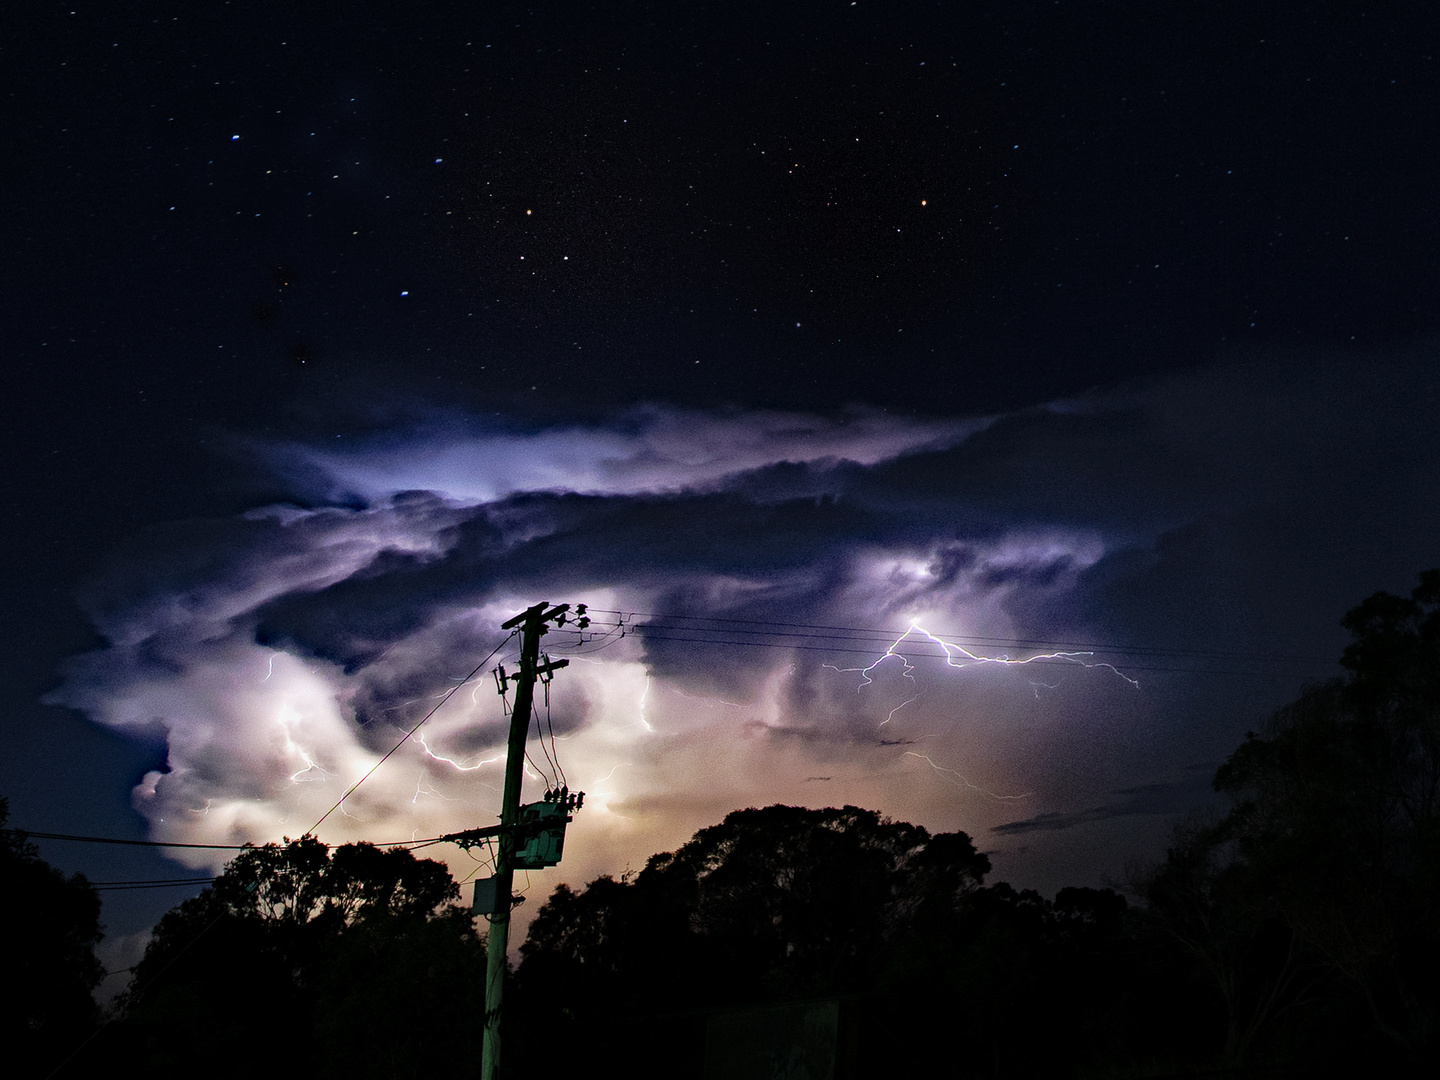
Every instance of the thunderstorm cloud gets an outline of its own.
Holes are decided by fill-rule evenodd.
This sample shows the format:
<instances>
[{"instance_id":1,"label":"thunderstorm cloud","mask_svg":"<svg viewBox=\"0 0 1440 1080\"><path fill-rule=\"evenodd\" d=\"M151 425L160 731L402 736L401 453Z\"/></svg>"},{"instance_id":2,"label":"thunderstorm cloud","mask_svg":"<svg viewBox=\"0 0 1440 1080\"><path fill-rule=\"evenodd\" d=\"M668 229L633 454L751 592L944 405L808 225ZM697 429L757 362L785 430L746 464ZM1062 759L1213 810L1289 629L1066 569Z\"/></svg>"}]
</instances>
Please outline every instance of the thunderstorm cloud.
<instances>
[{"instance_id":1,"label":"thunderstorm cloud","mask_svg":"<svg viewBox=\"0 0 1440 1080\"><path fill-rule=\"evenodd\" d=\"M181 522L132 539L85 588L82 600L105 644L71 662L53 699L106 726L165 741L166 764L141 778L133 799L159 839L205 843L264 841L305 832L423 716L420 731L324 822L323 839L404 840L494 821L507 717L489 669L516 656L499 624L538 600L588 604L592 626L550 633L546 650L570 658L538 710L545 739L532 739L527 799L560 777L589 795L567 847L567 879L633 866L736 807L776 801L865 805L937 828L963 828L995 848L998 868L1020 875L1043 843L1079 845L1100 874L1114 818L1168 819L1196 761L1214 762L1307 677L1328 675L1341 644L1338 615L1374 588L1399 589L1435 558L1437 447L1428 418L1436 390L1435 364L1419 359L1364 363L1298 359L1237 362L995 417L914 418L857 409L838 416L683 410L655 404L604 420L547 427L449 413L343 442L244 440L289 500L226 519Z\"/></svg>"}]
</instances>

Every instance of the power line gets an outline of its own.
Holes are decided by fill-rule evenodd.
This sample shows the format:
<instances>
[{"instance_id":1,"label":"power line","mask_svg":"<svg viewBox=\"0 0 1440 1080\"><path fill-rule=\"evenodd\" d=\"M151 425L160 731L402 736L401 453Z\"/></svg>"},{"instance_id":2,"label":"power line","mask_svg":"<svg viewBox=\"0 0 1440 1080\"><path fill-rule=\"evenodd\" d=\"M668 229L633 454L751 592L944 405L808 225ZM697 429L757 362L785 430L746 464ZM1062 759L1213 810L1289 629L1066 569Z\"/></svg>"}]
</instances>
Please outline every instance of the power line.
<instances>
[{"instance_id":1,"label":"power line","mask_svg":"<svg viewBox=\"0 0 1440 1080\"><path fill-rule=\"evenodd\" d=\"M550 743L551 752L559 777L560 785L568 787L568 780L559 760L559 753L554 733L549 684L545 685L545 717Z\"/></svg>"},{"instance_id":2,"label":"power line","mask_svg":"<svg viewBox=\"0 0 1440 1080\"><path fill-rule=\"evenodd\" d=\"M674 631L696 633L727 633L769 638L797 638L815 640L894 642L916 632L918 628L913 625L902 630L711 616L626 611L591 608L591 613L615 614L619 621L610 625L630 631ZM1042 639L1022 639L922 631L949 644L990 648L1065 648L1109 654L1202 659L1234 659L1329 663L1333 658L1287 653L1262 653L1251 650L1183 649L1154 646L1128 646L1109 643ZM744 626L782 627L786 630L745 630ZM681 624L718 623L724 627ZM626 623L626 619L645 619L651 621Z\"/></svg>"},{"instance_id":3,"label":"power line","mask_svg":"<svg viewBox=\"0 0 1440 1080\"><path fill-rule=\"evenodd\" d=\"M182 848L243 851L261 846L253 843L237 844L203 844L129 839L32 831L33 830L5 828L0 832L26 838L161 848ZM356 841L356 843L368 843L379 848L422 846L442 841L443 837L428 838L389 842ZM321 842L327 848L338 846Z\"/></svg>"},{"instance_id":4,"label":"power line","mask_svg":"<svg viewBox=\"0 0 1440 1080\"><path fill-rule=\"evenodd\" d=\"M29 830L8 828L0 831L8 834L31 838L147 847L186 848L220 850L242 850L256 845L250 844L204 844L154 841L43 832Z\"/></svg>"},{"instance_id":5,"label":"power line","mask_svg":"<svg viewBox=\"0 0 1440 1080\"><path fill-rule=\"evenodd\" d=\"M503 641L462 680L449 690L425 716L419 721L373 766L343 794L337 802L307 831L310 835L368 778L410 739L420 727L448 702L453 695L488 664L490 660L516 635L513 631Z\"/></svg>"},{"instance_id":6,"label":"power line","mask_svg":"<svg viewBox=\"0 0 1440 1080\"><path fill-rule=\"evenodd\" d=\"M647 641L733 646L875 656L875 649L847 648L839 646L647 634ZM1245 675L1255 677L1283 677L1279 672L1244 671L1220 668L1137 666L1124 664L1125 671L1185 673L1185 674ZM1035 666L1074 666L1079 660L1078 655L1088 656L1107 655L1103 651L1078 654L1076 659L1067 660L1062 656L1027 662ZM951 659L950 653L906 649L903 654L907 659ZM992 661L1000 658L977 658L982 662L988 659Z\"/></svg>"}]
</instances>

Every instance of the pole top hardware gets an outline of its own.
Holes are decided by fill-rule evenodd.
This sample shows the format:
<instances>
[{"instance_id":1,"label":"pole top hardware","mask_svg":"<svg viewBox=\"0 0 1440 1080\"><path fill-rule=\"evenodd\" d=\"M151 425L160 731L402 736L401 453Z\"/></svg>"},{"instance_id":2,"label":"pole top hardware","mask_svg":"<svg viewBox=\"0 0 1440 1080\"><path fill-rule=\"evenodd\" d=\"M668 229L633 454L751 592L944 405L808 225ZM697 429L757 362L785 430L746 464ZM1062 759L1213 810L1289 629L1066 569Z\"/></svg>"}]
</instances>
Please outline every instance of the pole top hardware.
<instances>
[{"instance_id":1,"label":"pole top hardware","mask_svg":"<svg viewBox=\"0 0 1440 1080\"><path fill-rule=\"evenodd\" d=\"M587 616L587 604L582 603L575 605L575 613L576 617L573 621L576 627L581 630L587 629L591 621ZM568 620L566 614L562 611L556 619L557 626L563 627Z\"/></svg>"},{"instance_id":2,"label":"pole top hardware","mask_svg":"<svg viewBox=\"0 0 1440 1080\"><path fill-rule=\"evenodd\" d=\"M547 601L532 606L502 624L501 629L509 630L528 622L541 623L541 633L545 630L544 623L553 621L558 626L563 626L570 620L567 614L571 609L571 604L560 604L552 607ZM575 606L575 622L578 628L585 629L591 624L587 614L587 605L582 603Z\"/></svg>"},{"instance_id":3,"label":"pole top hardware","mask_svg":"<svg viewBox=\"0 0 1440 1080\"><path fill-rule=\"evenodd\" d=\"M513 617L502 624L501 629L512 629L536 615L548 605L548 601L536 605Z\"/></svg>"}]
</instances>

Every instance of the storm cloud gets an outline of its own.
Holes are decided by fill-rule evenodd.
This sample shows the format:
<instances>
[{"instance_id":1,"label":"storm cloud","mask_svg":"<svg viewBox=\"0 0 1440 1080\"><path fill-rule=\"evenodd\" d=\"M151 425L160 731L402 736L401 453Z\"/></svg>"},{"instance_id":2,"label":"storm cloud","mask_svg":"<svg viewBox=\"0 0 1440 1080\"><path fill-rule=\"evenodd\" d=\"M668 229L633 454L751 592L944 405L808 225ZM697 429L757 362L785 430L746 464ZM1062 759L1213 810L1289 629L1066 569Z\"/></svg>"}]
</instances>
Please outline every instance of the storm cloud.
<instances>
[{"instance_id":1,"label":"storm cloud","mask_svg":"<svg viewBox=\"0 0 1440 1080\"><path fill-rule=\"evenodd\" d=\"M573 661L550 687L545 747L588 799L567 849L567 878L633 866L737 806L775 802L851 802L941 829L961 828L996 844L999 869L1023 880L1032 846L1055 834L1092 839L1096 866L1117 855L1094 827L1123 816L1165 819L1180 809L1175 779L1198 761L1217 761L1244 731L1339 656L1339 614L1375 588L1400 589L1436 556L1435 366L1422 356L1364 363L1293 357L1243 360L993 417L912 418L859 409L837 416L683 410L653 404L604 421L538 429L453 413L334 445L246 438L273 480L288 485L295 499L228 519L182 522L134 538L86 587L81 599L106 644L71 661L53 698L108 727L164 736L168 763L140 780L133 797L159 839L215 843L271 840L305 831L416 722L440 706L410 742L325 821L324 839L404 840L494 821L507 719L485 668L514 660L500 623L537 600L589 604L593 626L549 634L546 648ZM534 744L527 797L559 775Z\"/></svg>"}]
</instances>

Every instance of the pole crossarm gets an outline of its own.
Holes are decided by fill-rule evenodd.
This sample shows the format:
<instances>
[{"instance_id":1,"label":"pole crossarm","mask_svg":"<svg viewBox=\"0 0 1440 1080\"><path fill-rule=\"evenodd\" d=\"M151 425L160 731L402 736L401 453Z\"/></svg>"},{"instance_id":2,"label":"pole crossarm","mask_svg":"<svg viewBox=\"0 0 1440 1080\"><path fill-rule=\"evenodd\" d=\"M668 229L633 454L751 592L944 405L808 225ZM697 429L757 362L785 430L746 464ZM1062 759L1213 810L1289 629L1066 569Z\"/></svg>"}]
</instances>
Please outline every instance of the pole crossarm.
<instances>
[{"instance_id":1,"label":"pole crossarm","mask_svg":"<svg viewBox=\"0 0 1440 1080\"><path fill-rule=\"evenodd\" d=\"M544 832L551 827L547 822L539 820L522 820L509 825L502 824L480 827L443 835L437 838L435 842L450 842L467 849L477 845L486 840L508 833L513 834L517 841L527 839L531 836ZM576 805L572 795L571 808ZM583 798L583 793L579 793L579 798Z\"/></svg>"},{"instance_id":2,"label":"pole crossarm","mask_svg":"<svg viewBox=\"0 0 1440 1080\"><path fill-rule=\"evenodd\" d=\"M468 849L488 839L499 835L505 827L497 824L492 826L482 827L444 835L439 837L437 842L445 842L454 843L463 848Z\"/></svg>"}]
</instances>

